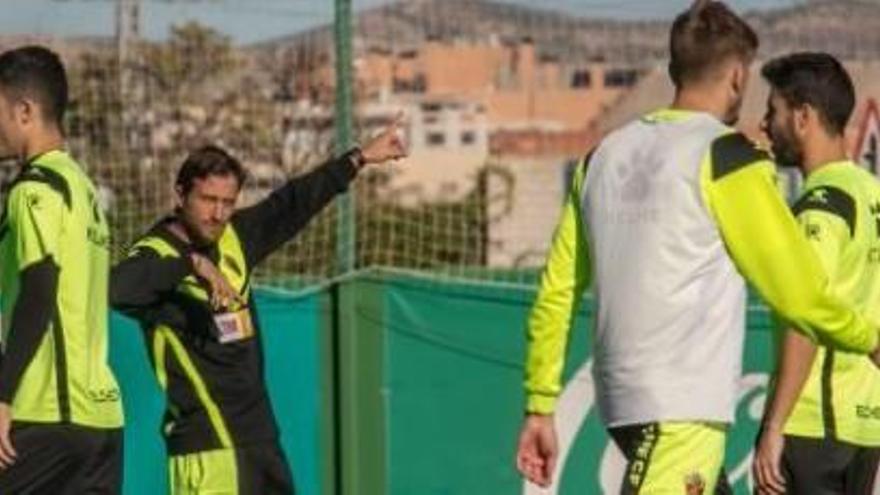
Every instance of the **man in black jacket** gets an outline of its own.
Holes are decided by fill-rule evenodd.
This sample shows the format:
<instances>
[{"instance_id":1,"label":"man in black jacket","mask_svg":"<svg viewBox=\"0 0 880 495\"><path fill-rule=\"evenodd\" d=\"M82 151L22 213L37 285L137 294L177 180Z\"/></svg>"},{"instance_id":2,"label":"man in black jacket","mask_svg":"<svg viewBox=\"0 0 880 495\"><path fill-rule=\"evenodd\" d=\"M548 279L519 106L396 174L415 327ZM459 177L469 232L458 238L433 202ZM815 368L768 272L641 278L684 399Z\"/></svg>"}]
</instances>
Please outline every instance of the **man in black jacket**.
<instances>
[{"instance_id":1,"label":"man in black jacket","mask_svg":"<svg viewBox=\"0 0 880 495\"><path fill-rule=\"evenodd\" d=\"M261 202L239 211L233 211L246 174L239 162L218 147L205 147L191 154L180 168L176 182L178 204L174 213L161 220L134 244L126 258L112 270L110 296L113 307L140 321L156 376L168 399L163 428L168 452L171 494L294 494L292 476L278 441L278 431L264 381L260 331L251 293L251 273L263 259L293 237L354 179L359 170L366 165L404 157L396 123L362 148L357 148L282 186Z\"/></svg>"}]
</instances>

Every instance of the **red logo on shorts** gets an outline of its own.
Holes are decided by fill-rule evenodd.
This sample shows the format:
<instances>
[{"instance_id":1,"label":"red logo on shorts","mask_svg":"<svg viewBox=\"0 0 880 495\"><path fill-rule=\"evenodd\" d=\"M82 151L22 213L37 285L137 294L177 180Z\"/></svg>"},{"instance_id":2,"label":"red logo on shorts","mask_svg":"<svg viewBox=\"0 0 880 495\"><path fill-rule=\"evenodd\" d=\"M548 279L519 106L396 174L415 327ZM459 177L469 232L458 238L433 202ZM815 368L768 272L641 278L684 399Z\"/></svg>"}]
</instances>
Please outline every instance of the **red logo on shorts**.
<instances>
[{"instance_id":1,"label":"red logo on shorts","mask_svg":"<svg viewBox=\"0 0 880 495\"><path fill-rule=\"evenodd\" d=\"M686 491L686 495L703 495L705 490L705 481L702 476L698 473L692 473L686 477L685 482Z\"/></svg>"}]
</instances>

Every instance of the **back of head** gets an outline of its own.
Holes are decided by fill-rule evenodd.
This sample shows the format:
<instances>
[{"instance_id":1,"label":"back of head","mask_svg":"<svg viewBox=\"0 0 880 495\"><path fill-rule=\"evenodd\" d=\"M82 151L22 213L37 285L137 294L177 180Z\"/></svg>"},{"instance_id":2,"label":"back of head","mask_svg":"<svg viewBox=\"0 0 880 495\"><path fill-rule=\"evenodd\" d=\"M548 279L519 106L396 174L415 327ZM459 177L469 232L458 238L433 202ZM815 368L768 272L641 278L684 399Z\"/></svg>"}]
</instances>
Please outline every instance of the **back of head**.
<instances>
[{"instance_id":1,"label":"back of head","mask_svg":"<svg viewBox=\"0 0 880 495\"><path fill-rule=\"evenodd\" d=\"M670 34L670 53L669 74L677 89L690 84L703 82L712 77L717 70L732 59L750 62L757 52L759 42L756 34L748 24L733 12L723 2L712 0L696 0L690 9L677 16L673 23Z\"/></svg>"},{"instance_id":2,"label":"back of head","mask_svg":"<svg viewBox=\"0 0 880 495\"><path fill-rule=\"evenodd\" d=\"M842 136L855 106L855 91L853 82L842 64L836 58L826 53L802 52L788 55L771 60L762 67L762 74L771 86L785 101L791 107L801 107L807 104L816 111L824 127L830 135Z\"/></svg>"},{"instance_id":3,"label":"back of head","mask_svg":"<svg viewBox=\"0 0 880 495\"><path fill-rule=\"evenodd\" d=\"M234 176L238 182L239 188L243 185L246 179L246 173L241 163L223 149L217 146L207 145L189 154L179 169L175 183L184 195L188 194L192 189L196 179L203 179L209 176Z\"/></svg>"},{"instance_id":4,"label":"back of head","mask_svg":"<svg viewBox=\"0 0 880 495\"><path fill-rule=\"evenodd\" d=\"M38 104L45 122L61 128L68 101L68 85L65 69L58 55L46 48L39 46L27 46L0 53L0 89L7 98L20 99L30 99Z\"/></svg>"}]
</instances>

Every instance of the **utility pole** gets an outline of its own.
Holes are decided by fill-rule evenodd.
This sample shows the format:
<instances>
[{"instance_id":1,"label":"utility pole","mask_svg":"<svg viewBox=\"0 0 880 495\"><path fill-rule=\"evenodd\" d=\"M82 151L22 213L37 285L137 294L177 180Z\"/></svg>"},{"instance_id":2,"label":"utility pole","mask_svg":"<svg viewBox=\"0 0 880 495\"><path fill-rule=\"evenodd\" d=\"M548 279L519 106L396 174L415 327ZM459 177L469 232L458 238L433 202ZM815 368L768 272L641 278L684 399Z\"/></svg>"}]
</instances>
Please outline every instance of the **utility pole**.
<instances>
[{"instance_id":1,"label":"utility pole","mask_svg":"<svg viewBox=\"0 0 880 495\"><path fill-rule=\"evenodd\" d=\"M343 153L354 144L353 134L352 57L352 11L351 0L336 0L335 5L336 84L335 124L336 132L336 154ZM356 257L356 244L354 200L354 191L351 187L338 201L337 246L337 261L338 273L347 273L355 269Z\"/></svg>"},{"instance_id":2,"label":"utility pole","mask_svg":"<svg viewBox=\"0 0 880 495\"><path fill-rule=\"evenodd\" d=\"M141 27L140 0L116 0L116 24L117 74L118 94L120 109L120 119L117 134L120 143L119 156L120 162L131 166L130 160L131 150L139 147L138 139L143 139L136 130L136 124L135 120L141 111L141 102L144 96L144 87L136 71L140 65L138 45L140 41Z\"/></svg>"},{"instance_id":3,"label":"utility pole","mask_svg":"<svg viewBox=\"0 0 880 495\"><path fill-rule=\"evenodd\" d=\"M135 48L140 38L140 0L117 0L116 21L116 38L120 88L120 93L124 101L127 101L128 92L132 90L133 75L131 70L136 56Z\"/></svg>"}]
</instances>

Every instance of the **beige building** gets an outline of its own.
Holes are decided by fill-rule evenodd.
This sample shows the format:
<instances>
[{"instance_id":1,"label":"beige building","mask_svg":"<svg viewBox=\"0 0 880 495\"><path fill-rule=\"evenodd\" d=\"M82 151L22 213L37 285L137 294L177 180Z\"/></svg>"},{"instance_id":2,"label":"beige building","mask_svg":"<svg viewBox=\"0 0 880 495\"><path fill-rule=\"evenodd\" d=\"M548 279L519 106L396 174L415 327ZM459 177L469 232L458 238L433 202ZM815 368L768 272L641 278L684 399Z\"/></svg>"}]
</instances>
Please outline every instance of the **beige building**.
<instances>
[{"instance_id":1,"label":"beige building","mask_svg":"<svg viewBox=\"0 0 880 495\"><path fill-rule=\"evenodd\" d=\"M563 154L567 160L576 156L588 146L595 132L597 118L624 95L636 82L640 74L636 70L596 63L585 66L572 65L540 55L532 42L525 40L518 44L428 41L418 49L392 53L380 50L365 50L355 63L359 109L362 117L403 109L408 116L407 136L410 146L410 156L406 163L393 173L390 189L408 205L422 201L456 201L474 189L477 171L489 163L500 163L526 156L535 167L542 162L554 167Z\"/></svg>"},{"instance_id":2,"label":"beige building","mask_svg":"<svg viewBox=\"0 0 880 495\"><path fill-rule=\"evenodd\" d=\"M483 105L490 128L514 126L525 127L536 123L557 125L559 129L577 129L587 127L637 81L639 74L634 69L622 67L614 68L597 63L586 66L572 66L558 60L540 57L534 44L526 40L516 45L492 43L483 44L427 42L421 49L394 53L367 51L356 63L359 92L366 101L415 96L430 98L453 98Z\"/></svg>"}]
</instances>

